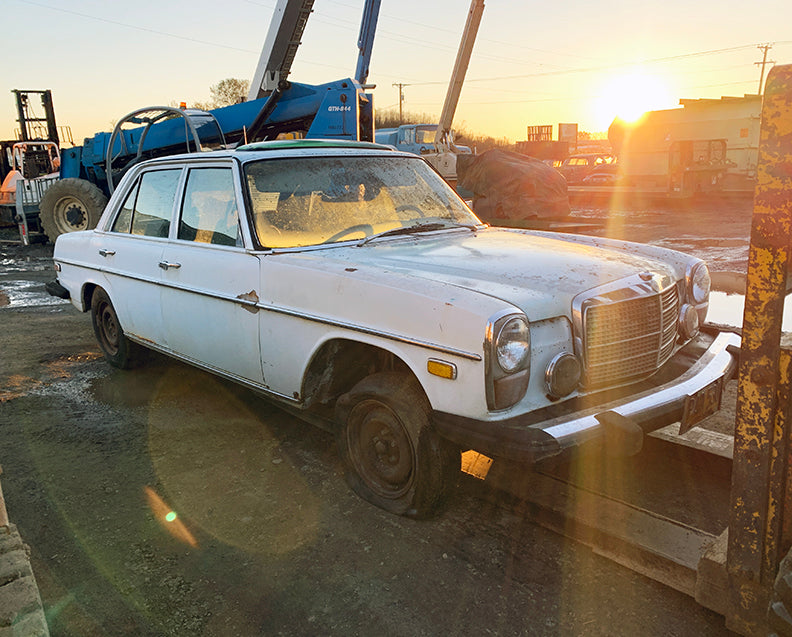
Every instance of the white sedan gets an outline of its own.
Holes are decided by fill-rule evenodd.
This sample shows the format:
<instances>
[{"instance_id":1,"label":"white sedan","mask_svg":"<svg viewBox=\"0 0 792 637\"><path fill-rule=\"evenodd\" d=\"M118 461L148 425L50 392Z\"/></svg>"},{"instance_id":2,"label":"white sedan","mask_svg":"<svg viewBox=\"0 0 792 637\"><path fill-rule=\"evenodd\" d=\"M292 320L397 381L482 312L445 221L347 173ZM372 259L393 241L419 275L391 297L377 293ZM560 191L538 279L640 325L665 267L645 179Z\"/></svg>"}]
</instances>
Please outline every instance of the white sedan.
<instances>
[{"instance_id":1,"label":"white sedan","mask_svg":"<svg viewBox=\"0 0 792 637\"><path fill-rule=\"evenodd\" d=\"M723 382L736 368L737 335L702 332L709 296L709 274L703 261L669 250L607 239L486 227L421 158L373 144L311 141L264 142L225 151L153 159L133 167L118 186L95 230L61 235L54 254L57 278L48 289L92 315L97 339L108 361L119 368L133 365L142 347L154 349L250 387L334 431L351 486L366 500L395 513L416 517L431 514L459 467L460 450L473 449L492 456L534 462L599 439L627 454L639 451L644 432L678 421L686 429L718 409Z\"/></svg>"}]
</instances>

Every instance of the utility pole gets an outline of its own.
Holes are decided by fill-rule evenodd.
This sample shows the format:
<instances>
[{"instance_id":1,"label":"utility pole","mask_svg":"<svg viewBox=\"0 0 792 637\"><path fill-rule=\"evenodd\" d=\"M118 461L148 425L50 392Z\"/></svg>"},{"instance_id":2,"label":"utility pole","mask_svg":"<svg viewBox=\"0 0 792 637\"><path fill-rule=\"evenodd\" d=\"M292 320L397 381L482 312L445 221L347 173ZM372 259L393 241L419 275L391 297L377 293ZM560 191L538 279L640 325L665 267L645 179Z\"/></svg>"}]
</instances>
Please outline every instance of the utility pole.
<instances>
[{"instance_id":1,"label":"utility pole","mask_svg":"<svg viewBox=\"0 0 792 637\"><path fill-rule=\"evenodd\" d=\"M401 83L394 83L393 86L398 87L399 91L399 125L403 124L403 113L404 93L403 91L404 87L409 86L409 84Z\"/></svg>"},{"instance_id":2,"label":"utility pole","mask_svg":"<svg viewBox=\"0 0 792 637\"><path fill-rule=\"evenodd\" d=\"M775 64L775 61L769 60L768 62L767 57L768 51L772 48L773 44L766 44L762 45L757 45L757 48L763 51L763 58L762 62L755 62L754 64L761 67L761 71L758 91L757 95L762 95L763 84L766 64Z\"/></svg>"}]
</instances>

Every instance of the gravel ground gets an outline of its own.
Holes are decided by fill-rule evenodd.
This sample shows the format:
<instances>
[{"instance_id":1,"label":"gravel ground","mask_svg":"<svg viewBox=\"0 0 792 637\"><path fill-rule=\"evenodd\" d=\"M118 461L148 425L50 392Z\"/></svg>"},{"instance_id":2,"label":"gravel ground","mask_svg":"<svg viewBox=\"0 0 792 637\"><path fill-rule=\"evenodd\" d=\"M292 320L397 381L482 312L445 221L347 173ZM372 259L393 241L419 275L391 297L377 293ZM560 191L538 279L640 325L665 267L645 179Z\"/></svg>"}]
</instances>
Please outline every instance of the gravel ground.
<instances>
[{"instance_id":1,"label":"gravel ground","mask_svg":"<svg viewBox=\"0 0 792 637\"><path fill-rule=\"evenodd\" d=\"M0 427L3 488L11 518L31 548L31 561L52 635L424 635L476 633L498 635L725 635L724 619L696 604L693 599L604 559L586 547L536 525L527 506L462 473L441 517L419 522L391 516L359 500L346 488L331 436L297 420L249 392L184 365L155 357L144 368L123 372L109 367L99 356L88 316L42 294L42 283L50 278L51 246L14 247L0 243ZM729 472L641 456L631 461L592 469L583 485L611 486L621 494L662 501L672 509L685 509L691 523L705 522L716 533L722 525ZM636 229L623 231L636 240L653 224L658 226L657 242L673 244L655 211L632 216ZM719 251L698 242L703 252L737 270L736 248ZM744 219L734 219L733 234L746 226Z\"/></svg>"}]
</instances>

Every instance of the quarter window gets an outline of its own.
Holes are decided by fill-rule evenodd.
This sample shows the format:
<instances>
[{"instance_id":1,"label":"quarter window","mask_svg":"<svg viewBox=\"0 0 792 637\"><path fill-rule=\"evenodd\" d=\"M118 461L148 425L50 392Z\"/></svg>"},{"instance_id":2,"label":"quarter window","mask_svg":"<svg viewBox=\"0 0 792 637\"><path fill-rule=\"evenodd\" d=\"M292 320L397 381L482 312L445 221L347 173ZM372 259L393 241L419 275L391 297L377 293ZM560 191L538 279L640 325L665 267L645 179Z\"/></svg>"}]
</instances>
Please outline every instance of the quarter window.
<instances>
[{"instance_id":1,"label":"quarter window","mask_svg":"<svg viewBox=\"0 0 792 637\"><path fill-rule=\"evenodd\" d=\"M233 174L231 168L198 168L189 171L179 227L178 238L184 240L230 246L242 246L238 220L238 214L234 192Z\"/></svg>"}]
</instances>

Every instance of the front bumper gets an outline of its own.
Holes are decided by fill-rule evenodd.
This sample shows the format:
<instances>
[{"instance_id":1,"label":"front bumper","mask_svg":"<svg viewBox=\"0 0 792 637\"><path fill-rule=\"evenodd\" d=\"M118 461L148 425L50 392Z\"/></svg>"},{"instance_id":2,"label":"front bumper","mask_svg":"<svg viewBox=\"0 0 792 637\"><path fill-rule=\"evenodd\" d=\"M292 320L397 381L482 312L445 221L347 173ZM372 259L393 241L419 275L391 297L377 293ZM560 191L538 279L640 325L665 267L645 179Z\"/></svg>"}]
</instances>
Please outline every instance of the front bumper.
<instances>
[{"instance_id":1,"label":"front bumper","mask_svg":"<svg viewBox=\"0 0 792 637\"><path fill-rule=\"evenodd\" d=\"M724 332L717 335L705 351L686 371L675 378L619 399L599 404L595 407L549 418L536 423L530 413L500 421L481 421L441 412L434 412L433 419L438 432L444 437L465 448L471 448L487 455L514 460L534 462L560 454L564 450L602 437L633 438L628 446L635 447L635 436L681 420L686 399L719 379L727 380L735 373L738 361L735 351L740 345L740 335Z\"/></svg>"}]
</instances>

